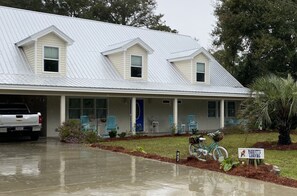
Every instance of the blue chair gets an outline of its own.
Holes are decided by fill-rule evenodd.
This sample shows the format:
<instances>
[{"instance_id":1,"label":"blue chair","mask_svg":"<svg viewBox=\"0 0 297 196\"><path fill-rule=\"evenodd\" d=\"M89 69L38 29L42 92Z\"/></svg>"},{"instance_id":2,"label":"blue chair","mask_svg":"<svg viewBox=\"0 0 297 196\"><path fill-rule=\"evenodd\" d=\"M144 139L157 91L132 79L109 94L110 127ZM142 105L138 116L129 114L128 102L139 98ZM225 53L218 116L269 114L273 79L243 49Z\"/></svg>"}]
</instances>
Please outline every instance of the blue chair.
<instances>
[{"instance_id":1,"label":"blue chair","mask_svg":"<svg viewBox=\"0 0 297 196\"><path fill-rule=\"evenodd\" d=\"M168 120L169 123L169 127L173 127L174 123L173 119L173 115L169 115L168 118L169 122Z\"/></svg>"},{"instance_id":2,"label":"blue chair","mask_svg":"<svg viewBox=\"0 0 297 196\"><path fill-rule=\"evenodd\" d=\"M194 129L196 129L197 131L198 127L198 124L196 120L196 116L194 115L188 115L187 120L188 124L188 128L189 132L193 130Z\"/></svg>"},{"instance_id":3,"label":"blue chair","mask_svg":"<svg viewBox=\"0 0 297 196\"><path fill-rule=\"evenodd\" d=\"M84 115L80 117L80 121L82 130L85 131L90 129L90 124L89 117L86 115Z\"/></svg>"},{"instance_id":4,"label":"blue chair","mask_svg":"<svg viewBox=\"0 0 297 196\"><path fill-rule=\"evenodd\" d=\"M105 130L107 134L108 132L113 130L117 130L118 128L116 120L116 117L114 116L107 116Z\"/></svg>"}]
</instances>

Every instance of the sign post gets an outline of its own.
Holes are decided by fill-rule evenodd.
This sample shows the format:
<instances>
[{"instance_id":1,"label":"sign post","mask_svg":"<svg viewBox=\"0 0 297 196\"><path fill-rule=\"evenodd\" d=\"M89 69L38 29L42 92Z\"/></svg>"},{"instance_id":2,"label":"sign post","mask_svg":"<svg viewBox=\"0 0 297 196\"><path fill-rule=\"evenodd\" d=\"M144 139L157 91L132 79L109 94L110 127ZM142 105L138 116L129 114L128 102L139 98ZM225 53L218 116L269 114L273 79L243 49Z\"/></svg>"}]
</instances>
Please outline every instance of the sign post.
<instances>
[{"instance_id":1,"label":"sign post","mask_svg":"<svg viewBox=\"0 0 297 196\"><path fill-rule=\"evenodd\" d=\"M244 158L248 159L252 159L254 160L254 164L257 169L257 162L256 160L260 159L264 159L264 149L262 148L238 148L238 158L240 159Z\"/></svg>"}]
</instances>

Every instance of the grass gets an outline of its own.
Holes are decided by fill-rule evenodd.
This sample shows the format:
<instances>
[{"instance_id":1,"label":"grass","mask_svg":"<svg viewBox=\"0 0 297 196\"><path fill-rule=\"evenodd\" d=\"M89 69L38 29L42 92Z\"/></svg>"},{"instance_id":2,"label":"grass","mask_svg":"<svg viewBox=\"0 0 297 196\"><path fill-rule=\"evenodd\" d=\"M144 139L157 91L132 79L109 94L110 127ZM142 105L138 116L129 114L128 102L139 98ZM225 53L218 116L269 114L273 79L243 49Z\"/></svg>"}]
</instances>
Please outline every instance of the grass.
<instances>
[{"instance_id":1,"label":"grass","mask_svg":"<svg viewBox=\"0 0 297 196\"><path fill-rule=\"evenodd\" d=\"M120 146L132 151L132 150L136 150L137 147L142 147L145 152L171 158L175 158L176 150L179 149L181 158L187 158L189 154L188 151L188 137L162 137L158 138L135 140L119 141L105 142L104 145L116 146ZM237 158L238 156L238 148L245 147L250 147L257 142L267 141L271 142L273 141L277 141L278 133L250 133L246 134L233 134L225 135L224 139L220 143L220 145L225 147L228 151L230 156ZM287 151L265 150L265 162L268 163L279 166L281 170L281 175L285 177L291 178L297 180L297 151L291 150L292 151ZM297 142L297 135L293 134L295 135L291 135L292 142ZM207 138L207 142L211 142L211 138Z\"/></svg>"}]
</instances>

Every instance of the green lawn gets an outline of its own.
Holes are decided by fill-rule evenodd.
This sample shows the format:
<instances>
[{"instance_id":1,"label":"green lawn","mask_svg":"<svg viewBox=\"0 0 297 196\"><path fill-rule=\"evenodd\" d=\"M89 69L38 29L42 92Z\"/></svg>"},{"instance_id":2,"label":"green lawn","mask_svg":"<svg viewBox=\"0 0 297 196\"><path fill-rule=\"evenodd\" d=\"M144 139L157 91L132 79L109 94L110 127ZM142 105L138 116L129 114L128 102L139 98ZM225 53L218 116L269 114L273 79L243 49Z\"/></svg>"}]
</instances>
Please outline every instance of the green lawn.
<instances>
[{"instance_id":1,"label":"green lawn","mask_svg":"<svg viewBox=\"0 0 297 196\"><path fill-rule=\"evenodd\" d=\"M137 140L121 141L104 142L104 145L119 146L123 147L130 150L134 150L138 147L142 147L147 153L157 154L162 156L171 158L175 158L175 153L177 149L180 151L181 158L185 158L189 155L188 150L188 137L164 137L162 138L158 138ZM235 134L225 135L224 139L220 143L220 145L225 147L229 151L229 156L238 157L237 153L237 149L241 147L251 147L255 143L261 141L276 141L278 137L278 133L250 133L248 134ZM281 175L287 177L292 178L297 180L297 151L285 151L265 150L265 162L279 166L281 170ZM297 142L297 135L291 135L293 142ZM207 142L211 142L211 138L207 138Z\"/></svg>"}]
</instances>

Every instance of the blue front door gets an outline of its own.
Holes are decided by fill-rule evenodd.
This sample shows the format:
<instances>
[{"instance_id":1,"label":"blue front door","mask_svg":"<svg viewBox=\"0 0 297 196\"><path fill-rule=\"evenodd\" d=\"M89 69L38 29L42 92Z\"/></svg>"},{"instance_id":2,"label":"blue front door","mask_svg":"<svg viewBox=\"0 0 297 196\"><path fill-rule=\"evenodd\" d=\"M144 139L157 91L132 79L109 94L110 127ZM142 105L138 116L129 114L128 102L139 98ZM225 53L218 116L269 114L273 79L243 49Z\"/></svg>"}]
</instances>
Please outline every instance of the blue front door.
<instances>
[{"instance_id":1,"label":"blue front door","mask_svg":"<svg viewBox=\"0 0 297 196\"><path fill-rule=\"evenodd\" d=\"M143 100L136 100L136 132L142 132L144 129L144 117L143 104L144 106Z\"/></svg>"}]
</instances>

